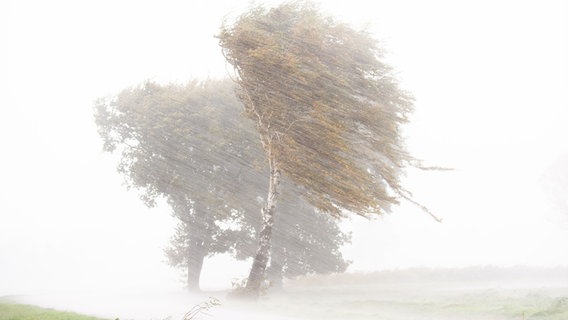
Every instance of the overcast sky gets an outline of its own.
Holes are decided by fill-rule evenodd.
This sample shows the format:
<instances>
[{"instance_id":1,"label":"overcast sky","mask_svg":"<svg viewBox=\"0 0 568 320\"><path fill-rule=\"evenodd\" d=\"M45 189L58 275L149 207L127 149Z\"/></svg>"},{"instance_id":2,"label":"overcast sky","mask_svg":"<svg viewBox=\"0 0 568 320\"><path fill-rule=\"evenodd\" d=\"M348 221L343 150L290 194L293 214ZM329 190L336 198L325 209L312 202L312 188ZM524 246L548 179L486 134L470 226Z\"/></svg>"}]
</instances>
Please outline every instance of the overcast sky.
<instances>
[{"instance_id":1,"label":"overcast sky","mask_svg":"<svg viewBox=\"0 0 568 320\"><path fill-rule=\"evenodd\" d=\"M568 214L551 205L551 196L542 189L542 176L556 178L546 171L568 154L568 10L567 1L324 1L323 10L357 27L368 26L388 52L386 58L396 69L402 86L416 96L416 110L405 130L409 151L429 164L456 168L449 172L409 172L406 182L418 199L445 220L440 225L412 205L402 204L389 215L372 222L357 218L344 222L345 229L353 231L353 245L344 251L353 262L351 272L415 266L516 265L568 265ZM0 295L32 292L108 290L171 290L181 287L179 274L164 264L162 252L175 226L166 207L146 209L135 191L126 191L115 169L116 159L104 153L93 122L92 109L94 100L147 80L183 82L193 78L222 77L228 71L214 36L224 17L235 16L247 6L248 1L20 1L0 1L0 204ZM212 288L230 284L231 277L245 274L248 264L238 264L235 274L226 274L213 259L205 265L204 284Z\"/></svg>"}]
</instances>

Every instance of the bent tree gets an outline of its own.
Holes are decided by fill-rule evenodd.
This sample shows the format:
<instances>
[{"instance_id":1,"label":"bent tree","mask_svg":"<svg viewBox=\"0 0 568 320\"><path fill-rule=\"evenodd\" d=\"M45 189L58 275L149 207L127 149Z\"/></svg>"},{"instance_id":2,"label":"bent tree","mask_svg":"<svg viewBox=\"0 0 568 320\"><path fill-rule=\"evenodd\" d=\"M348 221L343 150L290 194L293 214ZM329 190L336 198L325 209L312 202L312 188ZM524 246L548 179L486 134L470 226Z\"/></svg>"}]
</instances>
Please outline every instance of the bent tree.
<instances>
[{"instance_id":1,"label":"bent tree","mask_svg":"<svg viewBox=\"0 0 568 320\"><path fill-rule=\"evenodd\" d=\"M245 289L256 297L266 273L281 178L283 175L302 188L305 199L320 211L336 216L347 210L363 216L385 213L402 198L410 199L410 195L400 183L399 178L405 167L414 160L405 149L400 130L413 108L413 97L399 88L393 76L392 69L381 60L382 56L376 40L364 31L358 31L323 14L310 2L297 1L286 3L271 9L260 6L254 6L230 24L224 23L218 36L224 57L234 67L239 97L244 105L246 115L255 122L269 166L267 197L261 212L263 226L258 241L258 247Z\"/></svg>"}]
</instances>

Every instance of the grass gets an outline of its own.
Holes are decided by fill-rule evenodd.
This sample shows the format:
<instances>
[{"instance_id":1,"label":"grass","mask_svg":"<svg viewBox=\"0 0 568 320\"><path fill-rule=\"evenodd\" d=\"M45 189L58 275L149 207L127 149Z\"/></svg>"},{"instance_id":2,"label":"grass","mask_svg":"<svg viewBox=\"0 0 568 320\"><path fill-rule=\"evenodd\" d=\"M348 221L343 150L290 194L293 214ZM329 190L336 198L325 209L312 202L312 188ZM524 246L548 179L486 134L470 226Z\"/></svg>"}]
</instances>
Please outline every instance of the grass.
<instances>
[{"instance_id":1,"label":"grass","mask_svg":"<svg viewBox=\"0 0 568 320\"><path fill-rule=\"evenodd\" d=\"M106 320L104 319L83 315L71 312L59 311L51 309L47 309L29 305L17 304L4 302L0 302L0 320Z\"/></svg>"}]
</instances>

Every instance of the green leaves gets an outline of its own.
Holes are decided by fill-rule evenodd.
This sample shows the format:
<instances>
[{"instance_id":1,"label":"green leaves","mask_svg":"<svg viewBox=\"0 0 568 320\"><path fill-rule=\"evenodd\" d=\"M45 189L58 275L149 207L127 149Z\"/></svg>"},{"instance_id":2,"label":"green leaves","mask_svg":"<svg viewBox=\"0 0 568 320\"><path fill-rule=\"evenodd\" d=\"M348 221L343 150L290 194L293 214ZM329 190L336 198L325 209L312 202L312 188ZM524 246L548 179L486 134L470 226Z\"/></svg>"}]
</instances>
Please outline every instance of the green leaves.
<instances>
[{"instance_id":1,"label":"green leaves","mask_svg":"<svg viewBox=\"0 0 568 320\"><path fill-rule=\"evenodd\" d=\"M175 85L162 86L151 82L147 82L137 87L124 90L114 99L97 102L95 115L101 136L105 142L105 150L111 152L115 150L121 153L119 171L124 174L128 185L144 192L143 196L148 204L152 204L157 197L162 196L166 197L187 194L194 200L202 200L215 198L209 193L214 190L220 193L230 193L230 189L219 190L225 185L232 187L235 176L233 161L249 162L245 153L234 154L236 145L252 141L236 139L240 134L242 123L239 119L238 102L233 92L234 85L228 80L221 81L191 82L185 86ZM239 150L246 150L247 146L243 145Z\"/></svg>"}]
</instances>

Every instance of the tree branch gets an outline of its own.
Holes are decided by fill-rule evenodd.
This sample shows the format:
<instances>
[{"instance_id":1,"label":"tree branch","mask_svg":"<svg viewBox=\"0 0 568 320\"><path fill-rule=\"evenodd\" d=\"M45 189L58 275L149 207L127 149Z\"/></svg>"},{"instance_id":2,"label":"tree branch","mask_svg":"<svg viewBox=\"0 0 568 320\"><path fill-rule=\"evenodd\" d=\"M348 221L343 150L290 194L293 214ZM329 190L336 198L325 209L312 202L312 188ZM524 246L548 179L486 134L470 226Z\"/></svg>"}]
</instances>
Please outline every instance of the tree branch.
<instances>
[{"instance_id":1,"label":"tree branch","mask_svg":"<svg viewBox=\"0 0 568 320\"><path fill-rule=\"evenodd\" d=\"M429 215L436 221L440 223L444 220L443 219L435 215L425 206L421 204L404 194L400 191L397 191L397 194L401 197L418 207ZM408 191L404 190L404 191L409 193Z\"/></svg>"}]
</instances>

